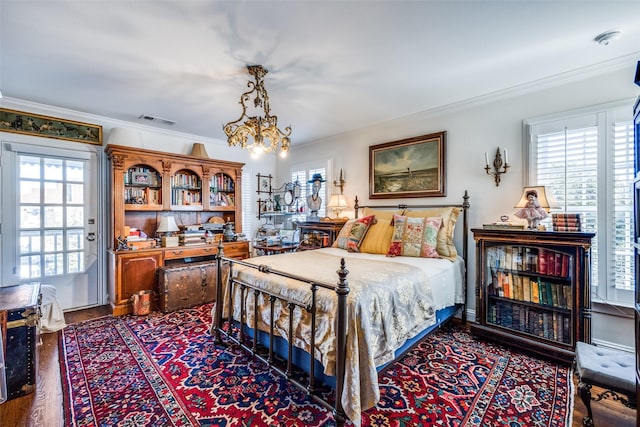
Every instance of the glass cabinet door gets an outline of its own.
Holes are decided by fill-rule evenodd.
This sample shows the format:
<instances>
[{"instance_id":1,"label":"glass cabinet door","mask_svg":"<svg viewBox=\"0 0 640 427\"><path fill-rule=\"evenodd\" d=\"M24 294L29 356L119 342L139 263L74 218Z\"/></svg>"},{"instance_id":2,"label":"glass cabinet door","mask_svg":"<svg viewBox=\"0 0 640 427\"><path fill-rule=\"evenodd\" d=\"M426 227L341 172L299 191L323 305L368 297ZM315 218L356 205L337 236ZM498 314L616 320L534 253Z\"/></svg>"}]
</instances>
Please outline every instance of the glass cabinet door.
<instances>
[{"instance_id":1,"label":"glass cabinet door","mask_svg":"<svg viewBox=\"0 0 640 427\"><path fill-rule=\"evenodd\" d=\"M572 344L575 333L572 320L573 294L573 268L575 260L572 255L557 250L532 246L495 244L487 247L484 268L484 274L486 298L486 323L495 326L556 343Z\"/></svg>"}]
</instances>

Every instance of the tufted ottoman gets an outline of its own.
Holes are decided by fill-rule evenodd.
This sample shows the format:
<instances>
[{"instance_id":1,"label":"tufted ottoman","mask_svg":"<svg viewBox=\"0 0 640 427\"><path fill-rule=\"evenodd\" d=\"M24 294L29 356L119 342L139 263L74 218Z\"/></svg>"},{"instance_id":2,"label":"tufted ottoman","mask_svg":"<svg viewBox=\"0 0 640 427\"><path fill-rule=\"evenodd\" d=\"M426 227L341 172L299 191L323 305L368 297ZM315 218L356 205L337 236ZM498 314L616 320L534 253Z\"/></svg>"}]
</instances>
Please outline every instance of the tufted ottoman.
<instances>
[{"instance_id":1,"label":"tufted ottoman","mask_svg":"<svg viewBox=\"0 0 640 427\"><path fill-rule=\"evenodd\" d=\"M576 369L579 379L578 392L587 409L588 416L583 419L583 426L594 426L591 408L591 394L590 390L593 385L607 389L593 400L598 401L608 397L621 401L624 405L630 408L635 407L636 386L635 381L635 359L634 354L611 349L606 349L581 342L576 342ZM628 396L620 396L618 393Z\"/></svg>"}]
</instances>

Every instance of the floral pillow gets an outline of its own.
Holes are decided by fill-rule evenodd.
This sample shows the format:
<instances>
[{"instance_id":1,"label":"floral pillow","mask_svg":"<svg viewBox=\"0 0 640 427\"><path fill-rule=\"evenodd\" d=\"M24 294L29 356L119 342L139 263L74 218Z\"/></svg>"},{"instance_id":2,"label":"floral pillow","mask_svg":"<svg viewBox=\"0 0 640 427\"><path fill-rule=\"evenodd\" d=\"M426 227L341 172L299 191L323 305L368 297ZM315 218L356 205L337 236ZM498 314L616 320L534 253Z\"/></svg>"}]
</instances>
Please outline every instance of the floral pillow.
<instances>
[{"instance_id":1,"label":"floral pillow","mask_svg":"<svg viewBox=\"0 0 640 427\"><path fill-rule=\"evenodd\" d=\"M393 219L394 223L394 230L392 240L387 256L403 256L433 258L441 258L437 251L437 240L438 232L442 224L442 217L435 217L417 218L404 216L395 214Z\"/></svg>"},{"instance_id":2,"label":"floral pillow","mask_svg":"<svg viewBox=\"0 0 640 427\"><path fill-rule=\"evenodd\" d=\"M354 252L359 252L359 247L369 227L375 220L375 215L369 216L357 219L349 219L342 228L332 246Z\"/></svg>"}]
</instances>

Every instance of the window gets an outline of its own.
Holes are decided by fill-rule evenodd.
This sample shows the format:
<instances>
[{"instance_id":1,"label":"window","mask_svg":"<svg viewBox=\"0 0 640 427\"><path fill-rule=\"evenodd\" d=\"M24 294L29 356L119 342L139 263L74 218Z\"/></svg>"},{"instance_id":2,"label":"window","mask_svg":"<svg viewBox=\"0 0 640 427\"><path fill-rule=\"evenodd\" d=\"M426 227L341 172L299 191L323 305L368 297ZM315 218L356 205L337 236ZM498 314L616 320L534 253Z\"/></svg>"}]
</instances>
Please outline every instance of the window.
<instances>
[{"instance_id":1,"label":"window","mask_svg":"<svg viewBox=\"0 0 640 427\"><path fill-rule=\"evenodd\" d=\"M632 184L634 175L634 159L633 128L630 103L604 106L593 110L525 122L529 137L527 142L529 185L544 185L549 188L560 206L560 211L582 214L583 230L596 232L592 250L592 299L625 305L632 303L635 283L633 278L634 262L631 244L634 233Z\"/></svg>"},{"instance_id":2,"label":"window","mask_svg":"<svg viewBox=\"0 0 640 427\"><path fill-rule=\"evenodd\" d=\"M30 155L18 155L19 196L17 206L19 222L19 275L21 279L34 279L43 277L84 271L84 177L84 163L79 161Z\"/></svg>"},{"instance_id":3,"label":"window","mask_svg":"<svg viewBox=\"0 0 640 427\"><path fill-rule=\"evenodd\" d=\"M303 167L294 167L291 172L291 181L295 183L297 180L301 185L301 189L298 204L299 207L304 207L304 211L299 215L294 216L293 220L298 221L304 221L306 218L308 213L307 202L306 203L307 198L311 193L311 186L308 182L314 174L319 173L323 178L326 181L327 177L327 168L316 166L307 168ZM321 218L326 216L326 204L328 204L326 183L327 182L322 182L319 194L322 199L322 203L317 215Z\"/></svg>"}]
</instances>

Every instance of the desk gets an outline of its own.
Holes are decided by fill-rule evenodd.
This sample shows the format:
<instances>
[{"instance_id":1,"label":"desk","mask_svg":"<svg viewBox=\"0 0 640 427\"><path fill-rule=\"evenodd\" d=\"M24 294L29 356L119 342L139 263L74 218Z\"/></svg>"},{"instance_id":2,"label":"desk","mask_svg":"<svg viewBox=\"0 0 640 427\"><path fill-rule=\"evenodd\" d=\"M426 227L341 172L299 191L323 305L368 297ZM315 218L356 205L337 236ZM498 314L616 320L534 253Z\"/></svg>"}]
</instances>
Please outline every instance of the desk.
<instances>
[{"instance_id":1,"label":"desk","mask_svg":"<svg viewBox=\"0 0 640 427\"><path fill-rule=\"evenodd\" d=\"M264 255L270 255L288 252L295 252L297 248L297 245L268 245L254 244L253 247L256 256L259 256L258 251L264 252Z\"/></svg>"},{"instance_id":2,"label":"desk","mask_svg":"<svg viewBox=\"0 0 640 427\"><path fill-rule=\"evenodd\" d=\"M300 250L309 250L332 246L338 234L347 221L347 219L338 218L328 221L312 221L298 222L297 225L300 230L300 237L301 241L300 246Z\"/></svg>"}]
</instances>

